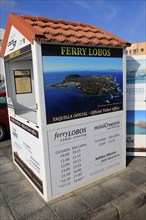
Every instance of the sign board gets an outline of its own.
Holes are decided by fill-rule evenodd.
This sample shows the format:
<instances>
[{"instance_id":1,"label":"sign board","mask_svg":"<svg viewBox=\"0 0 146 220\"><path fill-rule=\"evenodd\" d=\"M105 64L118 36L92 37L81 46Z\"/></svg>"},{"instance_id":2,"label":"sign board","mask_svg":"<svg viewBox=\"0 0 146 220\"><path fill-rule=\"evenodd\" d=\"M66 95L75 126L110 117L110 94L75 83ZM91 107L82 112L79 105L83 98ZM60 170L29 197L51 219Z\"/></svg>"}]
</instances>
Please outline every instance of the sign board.
<instances>
[{"instance_id":1,"label":"sign board","mask_svg":"<svg viewBox=\"0 0 146 220\"><path fill-rule=\"evenodd\" d=\"M48 126L48 144L50 160L51 183L52 195L54 197L82 186L97 179L123 167L123 144L121 140L123 140L123 70L122 49L73 46L45 45L42 45L42 53L44 77L44 87L46 111L46 119ZM61 129L57 127L58 123L62 123ZM66 121L70 123L63 123ZM71 120L74 120L73 124Z\"/></svg>"},{"instance_id":2,"label":"sign board","mask_svg":"<svg viewBox=\"0 0 146 220\"><path fill-rule=\"evenodd\" d=\"M66 127L62 129L56 129L48 132L50 154L52 189L53 197L67 190L80 187L88 182L94 181L97 177L109 174L111 170L119 169L122 165L122 153L123 149L121 148L122 132L122 122L121 117L117 117L113 118L109 118L96 121L89 123L81 124L76 126Z\"/></svg>"},{"instance_id":3,"label":"sign board","mask_svg":"<svg viewBox=\"0 0 146 220\"><path fill-rule=\"evenodd\" d=\"M21 94L30 93L32 92L31 77L31 72L30 70L26 70L22 69L24 70L14 70L14 76L15 84L16 94Z\"/></svg>"},{"instance_id":4,"label":"sign board","mask_svg":"<svg viewBox=\"0 0 146 220\"><path fill-rule=\"evenodd\" d=\"M145 64L146 60L146 56L136 56L131 57L128 57L127 60L127 141L126 139L127 145L127 154L129 155L142 156L146 156L146 68Z\"/></svg>"},{"instance_id":5,"label":"sign board","mask_svg":"<svg viewBox=\"0 0 146 220\"><path fill-rule=\"evenodd\" d=\"M10 122L12 141L12 145L14 157L14 160L23 171L28 177L36 186L40 191L42 194L43 192L43 185L41 169L42 169L41 165L40 148L39 134L38 131L30 127L18 120L12 117L10 117Z\"/></svg>"},{"instance_id":6,"label":"sign board","mask_svg":"<svg viewBox=\"0 0 146 220\"><path fill-rule=\"evenodd\" d=\"M5 54L4 53L5 60L11 59L15 57L19 56L23 53L30 50L31 46L30 48L30 43L17 29L13 26L12 25L10 32L8 40L6 47Z\"/></svg>"}]
</instances>

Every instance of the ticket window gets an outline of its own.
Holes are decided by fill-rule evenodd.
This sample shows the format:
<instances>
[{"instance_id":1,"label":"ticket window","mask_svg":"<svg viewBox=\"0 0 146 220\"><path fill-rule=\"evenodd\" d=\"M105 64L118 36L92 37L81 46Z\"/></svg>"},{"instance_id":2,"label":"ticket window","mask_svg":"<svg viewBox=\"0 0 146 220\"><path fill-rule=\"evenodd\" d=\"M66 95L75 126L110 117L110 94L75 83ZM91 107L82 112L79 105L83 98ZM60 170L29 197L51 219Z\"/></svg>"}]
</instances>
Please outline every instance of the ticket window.
<instances>
[{"instance_id":1,"label":"ticket window","mask_svg":"<svg viewBox=\"0 0 146 220\"><path fill-rule=\"evenodd\" d=\"M35 91L34 84L34 77L32 63L32 59L31 54L27 54L27 55L21 57L21 58L10 61L6 63L6 73L7 87L8 97L12 100L14 108L15 114L20 116L37 124L36 107Z\"/></svg>"}]
</instances>

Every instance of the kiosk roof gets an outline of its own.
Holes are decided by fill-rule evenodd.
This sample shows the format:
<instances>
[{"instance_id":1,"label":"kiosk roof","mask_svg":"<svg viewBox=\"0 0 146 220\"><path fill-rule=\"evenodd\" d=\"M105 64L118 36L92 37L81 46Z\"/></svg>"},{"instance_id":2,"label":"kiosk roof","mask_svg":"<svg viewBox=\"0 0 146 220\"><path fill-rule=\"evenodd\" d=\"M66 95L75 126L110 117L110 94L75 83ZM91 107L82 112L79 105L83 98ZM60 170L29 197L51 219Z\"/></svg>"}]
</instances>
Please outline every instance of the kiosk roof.
<instances>
[{"instance_id":1,"label":"kiosk roof","mask_svg":"<svg viewBox=\"0 0 146 220\"><path fill-rule=\"evenodd\" d=\"M4 55L4 52L7 42L10 31L12 25L32 43L33 43L34 39L36 41L60 44L69 44L97 46L101 46L126 47L131 45L131 44L124 40L98 27L91 25L78 22L72 22L64 20L41 17L42 16L34 16L22 15L10 14L8 20L7 24L3 43L1 51L1 55Z\"/></svg>"}]
</instances>

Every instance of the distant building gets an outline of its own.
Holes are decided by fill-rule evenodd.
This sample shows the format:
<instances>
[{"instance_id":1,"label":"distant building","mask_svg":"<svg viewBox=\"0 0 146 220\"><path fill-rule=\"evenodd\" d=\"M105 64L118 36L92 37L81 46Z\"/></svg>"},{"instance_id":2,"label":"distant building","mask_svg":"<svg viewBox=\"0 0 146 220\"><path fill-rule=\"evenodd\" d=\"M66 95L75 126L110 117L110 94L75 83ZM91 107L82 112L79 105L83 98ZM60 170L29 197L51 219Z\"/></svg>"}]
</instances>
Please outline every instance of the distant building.
<instances>
[{"instance_id":1,"label":"distant building","mask_svg":"<svg viewBox=\"0 0 146 220\"><path fill-rule=\"evenodd\" d=\"M126 51L128 56L139 55L146 55L146 42L139 42L141 43L137 43L131 44L131 46L126 48Z\"/></svg>"},{"instance_id":2,"label":"distant building","mask_svg":"<svg viewBox=\"0 0 146 220\"><path fill-rule=\"evenodd\" d=\"M0 58L0 84L1 82L4 78L4 72L2 62L2 58ZM5 29L0 28L0 49L1 51L2 43L4 36Z\"/></svg>"}]
</instances>

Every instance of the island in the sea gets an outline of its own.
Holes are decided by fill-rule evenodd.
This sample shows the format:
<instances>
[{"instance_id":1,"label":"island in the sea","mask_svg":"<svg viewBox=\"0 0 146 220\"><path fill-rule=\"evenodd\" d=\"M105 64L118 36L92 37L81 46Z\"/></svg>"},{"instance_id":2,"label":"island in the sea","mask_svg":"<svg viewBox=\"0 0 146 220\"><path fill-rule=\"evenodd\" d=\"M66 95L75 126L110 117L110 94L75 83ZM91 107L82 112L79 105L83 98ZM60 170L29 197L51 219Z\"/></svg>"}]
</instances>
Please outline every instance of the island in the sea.
<instances>
[{"instance_id":1,"label":"island in the sea","mask_svg":"<svg viewBox=\"0 0 146 220\"><path fill-rule=\"evenodd\" d=\"M101 96L105 94L119 93L120 91L117 83L115 77L114 77L110 75L104 75L96 76L98 75L88 76L83 76L76 74L72 74L67 76L66 76L62 82L60 83L54 84L50 86L53 87L60 87L60 88L73 86L77 89L78 89L82 92L87 95L94 95Z\"/></svg>"},{"instance_id":2,"label":"island in the sea","mask_svg":"<svg viewBox=\"0 0 146 220\"><path fill-rule=\"evenodd\" d=\"M134 124L137 126L141 128L145 128L146 130L146 122L144 121L138 121Z\"/></svg>"}]
</instances>

